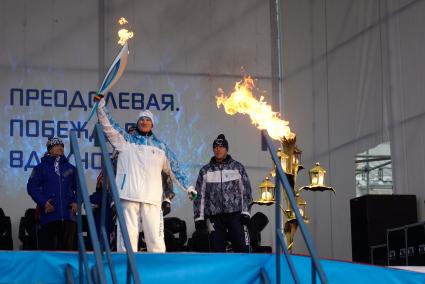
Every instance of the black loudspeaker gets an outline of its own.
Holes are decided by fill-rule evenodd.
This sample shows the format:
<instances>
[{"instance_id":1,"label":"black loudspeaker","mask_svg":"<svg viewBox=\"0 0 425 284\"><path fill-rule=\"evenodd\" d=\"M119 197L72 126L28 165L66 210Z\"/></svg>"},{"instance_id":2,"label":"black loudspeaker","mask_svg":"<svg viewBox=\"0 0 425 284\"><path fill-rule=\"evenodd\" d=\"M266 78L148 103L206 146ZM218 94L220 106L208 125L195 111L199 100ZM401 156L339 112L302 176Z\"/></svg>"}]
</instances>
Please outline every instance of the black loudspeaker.
<instances>
[{"instance_id":1,"label":"black loudspeaker","mask_svg":"<svg viewBox=\"0 0 425 284\"><path fill-rule=\"evenodd\" d=\"M387 234L388 256L388 265L393 266L404 266L407 264L406 259L406 235L405 230L403 225L403 227L391 229L387 230Z\"/></svg>"},{"instance_id":2,"label":"black loudspeaker","mask_svg":"<svg viewBox=\"0 0 425 284\"><path fill-rule=\"evenodd\" d=\"M371 263L375 265L383 265L383 266L387 265L388 261L387 254L387 245L385 244L380 244L382 245L372 246L371 247L370 251L371 259Z\"/></svg>"},{"instance_id":3,"label":"black loudspeaker","mask_svg":"<svg viewBox=\"0 0 425 284\"><path fill-rule=\"evenodd\" d=\"M352 260L356 262L371 263L371 247L386 243L386 230L417 222L417 218L416 199L415 195L367 195L356 198L350 200L351 224L352 250Z\"/></svg>"},{"instance_id":4,"label":"black loudspeaker","mask_svg":"<svg viewBox=\"0 0 425 284\"><path fill-rule=\"evenodd\" d=\"M387 230L388 248L388 253L390 256L387 263L391 266L425 266L425 222L420 223L411 224L397 228Z\"/></svg>"},{"instance_id":5,"label":"black loudspeaker","mask_svg":"<svg viewBox=\"0 0 425 284\"><path fill-rule=\"evenodd\" d=\"M407 264L410 266L425 266L425 222L420 222L422 223L413 224L406 227L407 243L406 241L408 257L407 255Z\"/></svg>"}]
</instances>

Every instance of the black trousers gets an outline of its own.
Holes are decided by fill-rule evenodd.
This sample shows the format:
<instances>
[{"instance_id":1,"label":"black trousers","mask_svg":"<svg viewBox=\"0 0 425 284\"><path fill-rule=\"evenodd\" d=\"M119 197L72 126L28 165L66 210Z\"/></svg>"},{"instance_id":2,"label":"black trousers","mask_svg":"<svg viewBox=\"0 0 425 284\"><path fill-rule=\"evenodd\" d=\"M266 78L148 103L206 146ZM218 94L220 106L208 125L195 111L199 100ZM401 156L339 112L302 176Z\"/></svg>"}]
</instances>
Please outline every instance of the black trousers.
<instances>
[{"instance_id":1,"label":"black trousers","mask_svg":"<svg viewBox=\"0 0 425 284\"><path fill-rule=\"evenodd\" d=\"M209 235L209 239L210 249L211 252L225 252L226 250L227 241L229 240L232 244L233 251L238 252L249 252L249 247L250 241L249 236L248 229L246 225L242 225L241 220L240 212L234 212L232 213L226 213L208 216L207 217L207 223Z\"/></svg>"},{"instance_id":2,"label":"black trousers","mask_svg":"<svg viewBox=\"0 0 425 284\"><path fill-rule=\"evenodd\" d=\"M55 221L42 225L41 230L41 235L40 248L43 250L58 250L67 251L76 249L75 245L76 233L76 222L68 220L61 221Z\"/></svg>"}]
</instances>

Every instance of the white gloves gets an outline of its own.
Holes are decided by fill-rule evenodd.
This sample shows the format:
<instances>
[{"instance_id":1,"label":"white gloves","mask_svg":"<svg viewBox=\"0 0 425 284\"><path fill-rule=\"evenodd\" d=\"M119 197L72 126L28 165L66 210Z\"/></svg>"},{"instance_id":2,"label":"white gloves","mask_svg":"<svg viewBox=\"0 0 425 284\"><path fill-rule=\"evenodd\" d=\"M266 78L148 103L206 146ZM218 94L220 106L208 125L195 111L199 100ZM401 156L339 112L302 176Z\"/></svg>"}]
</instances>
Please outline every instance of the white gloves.
<instances>
[{"instance_id":1,"label":"white gloves","mask_svg":"<svg viewBox=\"0 0 425 284\"><path fill-rule=\"evenodd\" d=\"M190 200L195 200L197 197L197 192L194 187L195 186L189 186L187 190L188 196Z\"/></svg>"}]
</instances>

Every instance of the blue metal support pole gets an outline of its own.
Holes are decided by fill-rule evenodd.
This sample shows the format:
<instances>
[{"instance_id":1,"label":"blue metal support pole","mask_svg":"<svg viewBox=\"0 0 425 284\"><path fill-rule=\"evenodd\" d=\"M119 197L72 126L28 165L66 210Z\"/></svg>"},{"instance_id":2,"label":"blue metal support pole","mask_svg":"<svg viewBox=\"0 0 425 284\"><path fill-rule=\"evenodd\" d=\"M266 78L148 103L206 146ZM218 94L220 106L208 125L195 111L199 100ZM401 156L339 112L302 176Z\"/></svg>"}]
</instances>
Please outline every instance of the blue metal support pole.
<instances>
[{"instance_id":1,"label":"blue metal support pole","mask_svg":"<svg viewBox=\"0 0 425 284\"><path fill-rule=\"evenodd\" d=\"M87 283L106 283L106 278L105 269L103 263L103 256L106 255L113 283L118 283L114 268L109 245L109 239L105 229L106 212L107 200L107 185L110 184L110 192L116 208L118 220L123 236L125 246L127 250L127 267L128 271L127 278L127 283L131 283L133 278L135 284L141 283L136 264L134 254L132 250L124 220L123 211L116 186L114 175L111 162L106 144L102 126L97 124L94 130L94 134L97 142L101 149L101 154L103 174L103 179L100 209L100 229L98 233L95 226L91 203L88 194L87 186L85 181L82 163L75 131L70 131L71 149L71 155L74 154L77 171L78 181L77 200L78 198L78 221L79 259L79 279L80 283L84 283L83 274L83 266L85 269ZM82 231L82 203L85 207L90 236L93 247L95 258L95 266L90 269Z\"/></svg>"},{"instance_id":2,"label":"blue metal support pole","mask_svg":"<svg viewBox=\"0 0 425 284\"><path fill-rule=\"evenodd\" d=\"M77 235L79 254L79 283L84 283L84 270L86 273L87 279L87 283L89 284L93 283L88 262L84 241L82 229L82 204L81 187L78 179L77 186ZM73 155L74 148L71 142L70 152L69 156Z\"/></svg>"},{"instance_id":3,"label":"blue metal support pole","mask_svg":"<svg viewBox=\"0 0 425 284\"><path fill-rule=\"evenodd\" d=\"M83 167L78 145L77 139L75 131L70 131L71 150L75 158L79 186L78 188L81 194L83 203L84 203L86 212L87 220L90 230L90 235L92 243L95 256L98 278L100 283L106 283L105 272L102 259L100 248L98 235L96 231L95 226L93 214L88 194L87 186L85 182L84 172L82 171Z\"/></svg>"},{"instance_id":4,"label":"blue metal support pole","mask_svg":"<svg viewBox=\"0 0 425 284\"><path fill-rule=\"evenodd\" d=\"M270 280L267 273L265 272L264 268L261 268L260 272L260 276L263 284L270 284Z\"/></svg>"},{"instance_id":5,"label":"blue metal support pole","mask_svg":"<svg viewBox=\"0 0 425 284\"><path fill-rule=\"evenodd\" d=\"M107 204L107 181L105 176L103 176L102 179L102 188L101 201L100 208L101 212L100 213L100 232L101 232L106 229L105 228L106 212L106 207L109 207L109 204ZM105 172L104 169L104 164L105 162L102 156L101 161L103 174ZM109 246L109 242L103 242L103 249L107 246Z\"/></svg>"},{"instance_id":6,"label":"blue metal support pole","mask_svg":"<svg viewBox=\"0 0 425 284\"><path fill-rule=\"evenodd\" d=\"M275 229L276 235L275 234L276 242L275 240L276 257L276 283L279 284L281 283L280 269L281 267L280 262L281 246L283 246L286 244L281 244L281 242L279 239L279 233L281 229L281 224L280 199L281 201L280 184L279 179L276 179L275 184Z\"/></svg>"},{"instance_id":7,"label":"blue metal support pole","mask_svg":"<svg viewBox=\"0 0 425 284\"><path fill-rule=\"evenodd\" d=\"M94 282L93 281L92 276L90 272L90 268L88 260L86 248L85 247L83 234L82 233L78 235L79 251L79 256L80 254L82 263L80 263L80 266L84 265L84 270L86 273L87 282L90 284ZM80 268L79 272L80 276L80 280L81 279L79 283L84 283L83 274L83 269L81 268Z\"/></svg>"},{"instance_id":8,"label":"blue metal support pole","mask_svg":"<svg viewBox=\"0 0 425 284\"><path fill-rule=\"evenodd\" d=\"M82 216L81 203L82 205L81 190L78 182L77 185L77 229L78 243L80 247L80 235L82 235ZM79 248L79 283L83 283L83 254L81 250ZM73 150L73 149L71 144L71 155Z\"/></svg>"},{"instance_id":9,"label":"blue metal support pole","mask_svg":"<svg viewBox=\"0 0 425 284\"><path fill-rule=\"evenodd\" d=\"M319 259L309 232L300 213L291 187L286 175L283 170L279 158L277 157L275 147L274 147L270 137L264 132L263 133L264 137L267 144L273 161L276 166L276 171L277 175L282 183L290 203L290 204L294 211L301 232L311 256L313 262L318 274L322 284L328 283Z\"/></svg>"},{"instance_id":10,"label":"blue metal support pole","mask_svg":"<svg viewBox=\"0 0 425 284\"><path fill-rule=\"evenodd\" d=\"M275 191L277 195L278 193L279 198L279 202L277 202L277 197L276 200L276 214L279 214L279 227L277 227L276 235L276 239L278 240L280 245L279 249L279 253L280 253L280 249L281 247L284 251L284 255L289 267L292 276L296 284L300 283L295 267L291 259L290 254L287 248L286 243L284 240L284 235L282 234L280 213L282 209L281 208L280 203L281 205L281 195L280 190L281 192L280 180L278 176L276 177L275 186ZM276 267L280 270L280 265Z\"/></svg>"},{"instance_id":11,"label":"blue metal support pole","mask_svg":"<svg viewBox=\"0 0 425 284\"><path fill-rule=\"evenodd\" d=\"M117 219L121 230L124 243L127 250L127 255L128 265L127 269L130 269L132 275L135 283L138 284L140 283L140 279L136 265L135 257L130 242L123 214L123 210L118 193L114 177L112 165L110 159L108 150L106 144L105 138L103 132L103 126L100 124L96 124L95 129L95 135L101 149L102 159L103 159L107 177L109 181L111 193L116 208L117 214ZM126 281L129 281L128 276Z\"/></svg>"},{"instance_id":12,"label":"blue metal support pole","mask_svg":"<svg viewBox=\"0 0 425 284\"><path fill-rule=\"evenodd\" d=\"M297 284L301 283L299 279L294 265L291 259L290 254L286 246L286 244L284 240L284 237L281 231L277 231L277 236L280 241L282 247L284 251L283 255L284 255L289 267L289 269L293 278L295 283Z\"/></svg>"},{"instance_id":13,"label":"blue metal support pole","mask_svg":"<svg viewBox=\"0 0 425 284\"><path fill-rule=\"evenodd\" d=\"M112 280L113 283L118 283L118 281L116 275L112 258L111 251L109 245L105 245L105 250L109 266ZM102 229L101 230L101 234L103 238L102 238L104 243L106 244L108 241L109 240L105 230L104 228Z\"/></svg>"}]
</instances>

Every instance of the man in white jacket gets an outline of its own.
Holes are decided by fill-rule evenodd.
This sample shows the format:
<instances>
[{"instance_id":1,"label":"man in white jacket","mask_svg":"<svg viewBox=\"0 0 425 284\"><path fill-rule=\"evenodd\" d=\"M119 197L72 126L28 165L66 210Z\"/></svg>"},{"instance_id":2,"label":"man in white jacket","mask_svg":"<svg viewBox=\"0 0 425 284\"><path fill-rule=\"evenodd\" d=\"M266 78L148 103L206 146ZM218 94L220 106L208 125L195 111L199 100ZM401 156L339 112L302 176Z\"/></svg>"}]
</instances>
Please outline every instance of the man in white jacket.
<instances>
[{"instance_id":1,"label":"man in white jacket","mask_svg":"<svg viewBox=\"0 0 425 284\"><path fill-rule=\"evenodd\" d=\"M189 197L196 194L194 187L189 185L186 176L181 169L174 153L152 133L152 129L155 124L153 114L148 110L141 111L138 117L136 133L127 134L111 116L105 106L105 98L95 97L99 102L97 115L104 128L104 132L111 143L119 153L117 167L116 182L124 212L124 217L133 251L137 251L140 220L144 234L148 252L165 252L163 225L163 216L161 208L163 193L161 171L169 175L178 186L189 193ZM120 228L117 225L117 251L124 252L125 248Z\"/></svg>"}]
</instances>

